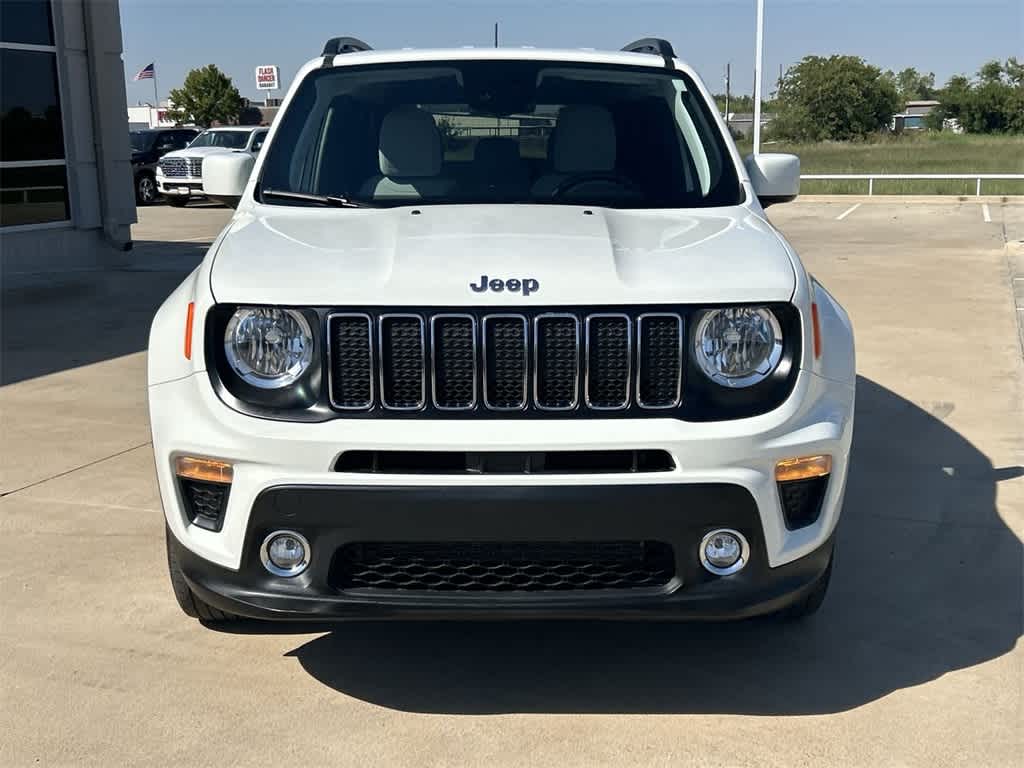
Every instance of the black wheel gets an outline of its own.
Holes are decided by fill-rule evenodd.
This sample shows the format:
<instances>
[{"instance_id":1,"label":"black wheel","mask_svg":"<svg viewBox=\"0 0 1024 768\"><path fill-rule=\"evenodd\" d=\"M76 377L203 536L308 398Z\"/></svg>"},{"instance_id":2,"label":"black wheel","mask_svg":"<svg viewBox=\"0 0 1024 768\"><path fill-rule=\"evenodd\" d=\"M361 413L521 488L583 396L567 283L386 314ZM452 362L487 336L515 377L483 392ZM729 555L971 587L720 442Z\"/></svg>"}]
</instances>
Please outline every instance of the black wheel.
<instances>
[{"instance_id":1,"label":"black wheel","mask_svg":"<svg viewBox=\"0 0 1024 768\"><path fill-rule=\"evenodd\" d=\"M138 205L148 205L154 203L159 197L157 185L154 176L148 173L142 173L136 178L135 187L136 200Z\"/></svg>"},{"instance_id":2,"label":"black wheel","mask_svg":"<svg viewBox=\"0 0 1024 768\"><path fill-rule=\"evenodd\" d=\"M177 549L178 545L170 531L165 526L167 560L171 584L175 597L182 611L190 617L199 619L205 622L218 622L229 621L239 618L233 614L228 613L207 604L192 592L185 579L177 558Z\"/></svg>"},{"instance_id":3,"label":"black wheel","mask_svg":"<svg viewBox=\"0 0 1024 768\"><path fill-rule=\"evenodd\" d=\"M795 603L778 612L775 616L784 621L798 621L806 618L816 613L824 602L828 589L835 558L834 548L828 566L808 594Z\"/></svg>"},{"instance_id":4,"label":"black wheel","mask_svg":"<svg viewBox=\"0 0 1024 768\"><path fill-rule=\"evenodd\" d=\"M170 206L175 207L184 207L187 205L189 198L185 197L167 196L167 202Z\"/></svg>"}]
</instances>

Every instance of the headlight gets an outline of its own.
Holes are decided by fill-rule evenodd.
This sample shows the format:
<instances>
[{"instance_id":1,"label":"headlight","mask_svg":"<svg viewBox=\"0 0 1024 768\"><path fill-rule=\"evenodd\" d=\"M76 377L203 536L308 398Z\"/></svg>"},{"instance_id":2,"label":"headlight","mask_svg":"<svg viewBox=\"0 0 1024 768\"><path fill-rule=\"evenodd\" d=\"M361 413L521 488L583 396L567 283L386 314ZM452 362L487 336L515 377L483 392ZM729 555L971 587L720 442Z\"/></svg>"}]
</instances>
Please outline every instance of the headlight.
<instances>
[{"instance_id":1,"label":"headlight","mask_svg":"<svg viewBox=\"0 0 1024 768\"><path fill-rule=\"evenodd\" d=\"M310 326L302 314L297 311L270 307L241 307L234 313L227 325L224 340L226 356L230 365L244 382L262 389L275 389L285 387L299 379L309 367L312 359L313 341Z\"/></svg>"},{"instance_id":2,"label":"headlight","mask_svg":"<svg viewBox=\"0 0 1024 768\"><path fill-rule=\"evenodd\" d=\"M754 307L737 307L711 310L704 313L695 331L695 357L702 371L713 381L725 387L738 388L751 386L764 380L776 367L782 357L782 332L776 316L769 309Z\"/></svg>"}]
</instances>

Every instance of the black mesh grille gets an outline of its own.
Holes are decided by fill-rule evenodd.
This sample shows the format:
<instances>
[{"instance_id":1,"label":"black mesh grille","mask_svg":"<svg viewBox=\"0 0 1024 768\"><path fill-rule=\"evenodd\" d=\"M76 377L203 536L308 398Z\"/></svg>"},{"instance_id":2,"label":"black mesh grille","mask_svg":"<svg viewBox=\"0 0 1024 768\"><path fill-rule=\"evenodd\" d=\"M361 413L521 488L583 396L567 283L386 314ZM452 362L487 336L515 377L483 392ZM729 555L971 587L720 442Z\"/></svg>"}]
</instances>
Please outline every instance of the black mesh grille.
<instances>
[{"instance_id":1,"label":"black mesh grille","mask_svg":"<svg viewBox=\"0 0 1024 768\"><path fill-rule=\"evenodd\" d=\"M652 315L640 318L639 324L640 362L640 372L638 384L638 400L640 404L649 407L670 407L679 403L681 376L681 340L682 336L681 319L674 315Z\"/></svg>"},{"instance_id":2,"label":"black mesh grille","mask_svg":"<svg viewBox=\"0 0 1024 768\"><path fill-rule=\"evenodd\" d=\"M679 407L685 357L683 316L672 313L643 314L635 311L603 313L574 310L562 312L534 311L492 313L474 310L403 313L340 311L328 315L330 403L338 410L378 412L382 407L398 418L402 410L453 416L499 411L537 415L577 414L588 411L629 411Z\"/></svg>"},{"instance_id":3,"label":"black mesh grille","mask_svg":"<svg viewBox=\"0 0 1024 768\"><path fill-rule=\"evenodd\" d=\"M382 403L387 407L393 408L414 409L422 407L424 403L425 362L422 326L422 319L414 316L394 316L382 318L381 326Z\"/></svg>"},{"instance_id":4,"label":"black mesh grille","mask_svg":"<svg viewBox=\"0 0 1024 768\"><path fill-rule=\"evenodd\" d=\"M527 351L526 321L521 317L492 317L485 320L486 350L486 367L485 392L487 404L492 408L505 409L516 409L525 407L526 401Z\"/></svg>"},{"instance_id":5,"label":"black mesh grille","mask_svg":"<svg viewBox=\"0 0 1024 768\"><path fill-rule=\"evenodd\" d=\"M566 409L574 407L578 398L579 357L578 328L576 317L538 317L536 332L537 357L536 372L536 401L541 408Z\"/></svg>"},{"instance_id":6,"label":"black mesh grille","mask_svg":"<svg viewBox=\"0 0 1024 768\"><path fill-rule=\"evenodd\" d=\"M435 405L442 408L470 408L475 402L476 354L473 319L468 317L438 316L434 321L434 387Z\"/></svg>"},{"instance_id":7,"label":"black mesh grille","mask_svg":"<svg viewBox=\"0 0 1024 768\"><path fill-rule=\"evenodd\" d=\"M778 483L779 490L787 529L793 530L813 524L819 517L822 503L828 482L828 475L808 479L787 481Z\"/></svg>"},{"instance_id":8,"label":"black mesh grille","mask_svg":"<svg viewBox=\"0 0 1024 768\"><path fill-rule=\"evenodd\" d=\"M588 325L588 355L587 396L590 406L598 408L621 408L628 405L631 362L630 347L630 323L627 317L598 316L591 319Z\"/></svg>"},{"instance_id":9,"label":"black mesh grille","mask_svg":"<svg viewBox=\"0 0 1024 768\"><path fill-rule=\"evenodd\" d=\"M384 590L486 592L521 592L654 588L665 586L674 577L674 558L670 545L655 541L610 541L606 542L453 542L431 543L355 543L346 545L336 554L330 579L335 587L342 590L366 588Z\"/></svg>"},{"instance_id":10,"label":"black mesh grille","mask_svg":"<svg viewBox=\"0 0 1024 768\"><path fill-rule=\"evenodd\" d=\"M370 326L371 320L366 316L339 316L331 318L329 330L332 351L331 370L331 398L337 408L366 408L371 406L373 401L373 377Z\"/></svg>"},{"instance_id":11,"label":"black mesh grille","mask_svg":"<svg viewBox=\"0 0 1024 768\"><path fill-rule=\"evenodd\" d=\"M219 531L223 524L223 517L226 506L230 485L222 483L215 483L205 482L183 478L179 478L182 495L191 521L195 525L210 530Z\"/></svg>"}]
</instances>

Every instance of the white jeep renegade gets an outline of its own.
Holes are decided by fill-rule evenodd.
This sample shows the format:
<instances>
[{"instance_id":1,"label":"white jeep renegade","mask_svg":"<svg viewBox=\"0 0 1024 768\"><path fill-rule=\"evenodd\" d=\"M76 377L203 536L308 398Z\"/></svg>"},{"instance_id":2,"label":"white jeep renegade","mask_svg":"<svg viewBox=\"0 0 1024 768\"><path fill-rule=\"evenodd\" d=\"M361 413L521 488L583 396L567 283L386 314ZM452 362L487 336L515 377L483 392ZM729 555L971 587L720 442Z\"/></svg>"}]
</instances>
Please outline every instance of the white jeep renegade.
<instances>
[{"instance_id":1,"label":"white jeep renegade","mask_svg":"<svg viewBox=\"0 0 1024 768\"><path fill-rule=\"evenodd\" d=\"M173 591L185 613L208 621L232 618L575 617L726 619L771 613L799 616L817 610L828 586L853 429L854 349L849 319L764 216L763 206L797 196L800 164L793 156L761 155L741 160L704 85L663 40L642 40L619 52L488 49L376 52L356 39L338 38L299 72L261 154L227 153L207 157L203 191L238 207L200 265L158 310L149 339L149 400Z\"/></svg>"}]
</instances>

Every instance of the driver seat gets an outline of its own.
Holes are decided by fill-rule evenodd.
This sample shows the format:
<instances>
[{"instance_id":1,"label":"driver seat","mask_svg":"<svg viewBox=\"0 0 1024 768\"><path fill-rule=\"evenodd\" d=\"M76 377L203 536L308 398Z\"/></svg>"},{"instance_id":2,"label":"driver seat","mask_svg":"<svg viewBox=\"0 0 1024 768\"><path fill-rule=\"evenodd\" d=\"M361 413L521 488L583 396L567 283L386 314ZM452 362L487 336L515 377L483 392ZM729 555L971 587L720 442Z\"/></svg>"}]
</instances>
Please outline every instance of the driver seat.
<instances>
[{"instance_id":1,"label":"driver seat","mask_svg":"<svg viewBox=\"0 0 1024 768\"><path fill-rule=\"evenodd\" d=\"M538 178L532 187L531 194L535 199L548 199L563 181L577 175L591 173L614 173L616 161L616 134L614 120L610 111L602 105L565 105L559 112L549 158L552 170ZM608 182L597 181L592 184L581 182L580 187L607 186Z\"/></svg>"}]
</instances>

